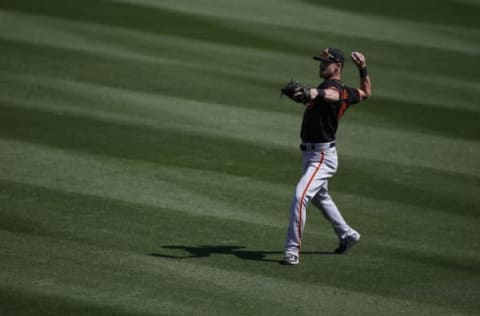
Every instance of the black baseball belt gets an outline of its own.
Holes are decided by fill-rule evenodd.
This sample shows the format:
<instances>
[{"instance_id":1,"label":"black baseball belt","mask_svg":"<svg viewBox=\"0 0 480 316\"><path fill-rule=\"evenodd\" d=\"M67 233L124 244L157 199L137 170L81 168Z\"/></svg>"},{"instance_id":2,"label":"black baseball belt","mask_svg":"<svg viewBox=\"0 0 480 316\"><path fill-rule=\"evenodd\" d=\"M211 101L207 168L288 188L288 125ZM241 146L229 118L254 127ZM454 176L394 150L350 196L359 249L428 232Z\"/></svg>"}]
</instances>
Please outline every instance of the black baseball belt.
<instances>
[{"instance_id":1,"label":"black baseball belt","mask_svg":"<svg viewBox=\"0 0 480 316\"><path fill-rule=\"evenodd\" d=\"M301 151L324 151L329 149L335 147L335 141L328 143L302 143L300 146Z\"/></svg>"}]
</instances>

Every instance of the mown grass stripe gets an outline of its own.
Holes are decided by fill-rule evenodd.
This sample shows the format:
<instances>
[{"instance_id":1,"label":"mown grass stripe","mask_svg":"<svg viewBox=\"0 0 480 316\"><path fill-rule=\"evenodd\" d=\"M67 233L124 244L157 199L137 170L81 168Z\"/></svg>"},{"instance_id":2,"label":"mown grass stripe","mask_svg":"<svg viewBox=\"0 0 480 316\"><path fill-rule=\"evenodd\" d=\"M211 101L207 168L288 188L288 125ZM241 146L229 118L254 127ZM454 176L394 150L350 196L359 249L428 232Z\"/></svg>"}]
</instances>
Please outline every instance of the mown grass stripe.
<instances>
[{"instance_id":1,"label":"mown grass stripe","mask_svg":"<svg viewBox=\"0 0 480 316\"><path fill-rule=\"evenodd\" d=\"M147 62L183 66L187 65L192 68L203 69L215 67L217 71L246 75L250 77L263 78L273 80L272 76L268 76L264 71L258 71L259 67L282 74L285 69L294 69L295 65L284 65L281 69L277 66L284 58L297 59L300 64L302 59L282 51L274 52L270 51L266 52L256 47L244 47L240 48L224 43L214 43L199 39L184 38L179 36L141 31L114 26L108 26L87 22L80 22L43 16L5 11L0 10L1 22L5 27L0 30L0 37L6 40L47 45L58 48L85 51L120 58L134 59L140 62ZM240 60L249 60L243 67L239 68ZM216 64L212 64L211 55L217 55ZM6 30L10 28L17 28L18 32L13 33ZM35 33L30 32L31 28L35 28ZM220 59L223 67L218 67Z\"/></svg>"},{"instance_id":2,"label":"mown grass stripe","mask_svg":"<svg viewBox=\"0 0 480 316\"><path fill-rule=\"evenodd\" d=\"M132 315L132 308L129 307L130 310L126 310L120 306L110 306L104 302L97 304L93 302L79 299L78 296L68 294L64 292L53 293L53 291L47 291L50 293L45 293L44 289L40 290L31 289L31 287L20 288L19 286L6 286L0 288L0 299L2 302L2 306L1 310L3 315L37 315L41 313L52 315L67 314L72 316L77 315L95 314L102 315L112 315L125 316ZM158 313L152 314L145 313L135 309L135 315L141 316L150 315L158 315Z\"/></svg>"},{"instance_id":3,"label":"mown grass stripe","mask_svg":"<svg viewBox=\"0 0 480 316\"><path fill-rule=\"evenodd\" d=\"M7 180L61 190L138 203L159 207L177 209L198 215L220 217L236 220L280 227L284 226L283 220L254 212L241 206L224 201L212 199L208 194L200 194L181 186L172 185L172 173L167 170L172 168L159 165L141 164L123 159L109 159L105 157L98 159L92 156L66 152L62 150L49 149L47 147L2 141L2 169L1 178ZM214 177L204 178L201 173L195 176L194 170L184 169L175 173L177 183L180 178L187 182L196 177L199 184L205 181L215 182L220 179ZM275 186L257 181L259 191L270 190ZM248 182L250 186L255 185L255 180L233 178L232 182ZM249 190L256 190L252 186Z\"/></svg>"},{"instance_id":4,"label":"mown grass stripe","mask_svg":"<svg viewBox=\"0 0 480 316\"><path fill-rule=\"evenodd\" d=\"M249 46L254 42L258 47L269 48L282 48L292 51L294 50L283 42L263 36L252 29L248 30L239 28L232 25L231 21L194 14L185 13L169 9L152 9L130 4L113 3L109 1L96 0L80 5L74 1L69 2L53 0L37 5L25 1L18 1L14 3L2 3L0 7L4 10L49 16L66 18L77 21L87 21L105 25L122 26L127 20L132 29L146 30L158 33L179 35L184 37L229 43L241 46ZM91 10L92 5L97 9Z\"/></svg>"},{"instance_id":5,"label":"mown grass stripe","mask_svg":"<svg viewBox=\"0 0 480 316\"><path fill-rule=\"evenodd\" d=\"M291 123L291 116L275 115L260 111L245 111L238 109L192 102L183 102L179 99L174 99L159 108L159 115L168 120L167 129L161 127L163 123L159 123L159 128L129 126L130 132L123 141L127 144L127 140L137 134L140 140L129 145L135 147L144 147L149 143L162 148L168 145L161 141L175 130L183 129L183 136L178 134L179 140L194 137L184 134L187 130L194 135L198 146L212 136L204 148L210 148L211 153L206 152L202 154L212 156L221 149L213 145L226 137L231 139L233 144L243 144L245 140L254 143L258 150L253 158L266 159L265 154L273 150L273 146L285 140L284 148L289 147L289 156L296 157L296 138L294 130L299 123ZM370 126L351 122L343 123L338 135L338 145L343 154L364 159L370 159L398 163L408 166L415 166L468 174L475 176L480 175L480 171L476 162L480 148L476 142L455 139L389 128ZM95 134L108 139L112 130L125 131L127 126L113 122L107 125L97 119L68 116L29 109L25 110L21 108L2 105L4 114L2 118L5 122L3 134L22 138L27 140L46 141L51 144L66 146L74 149L80 146L97 150L100 140L85 143L85 139L79 138L81 130L73 128L84 122L101 134ZM189 128L185 128L184 122L175 120L177 115L186 116L195 122L195 116L199 109L206 121L212 123L210 127L218 127L214 129L206 127L197 128L192 124ZM64 133L68 131L78 144L56 137L60 144L47 135L61 128ZM37 127L33 122L50 122L48 130ZM247 125L234 123L239 119L247 120L255 116ZM375 139L375 144L367 146L364 143L365 139ZM452 155L456 151L469 151L469 155ZM226 121L212 120L222 113ZM15 122L15 117L21 117L23 123L20 125ZM267 130L272 127L272 133L252 132ZM67 130L62 128L68 121L71 127ZM34 129L38 129L37 135L29 133ZM127 147L119 150L125 154ZM25 113L37 113L31 117ZM112 149L117 148L116 144L111 144ZM182 104L179 110L175 104ZM411 139L411 143L403 143ZM416 146L414 154L412 146ZM8 129L9 124L15 124ZM158 140L154 142L155 134ZM147 150L152 154L152 148ZM130 156L136 156L133 151ZM178 148L180 143L173 146ZM145 120L150 121L152 116ZM169 117L166 113L172 113ZM118 117L117 113L112 117ZM46 108L51 106L46 104Z\"/></svg>"},{"instance_id":6,"label":"mown grass stripe","mask_svg":"<svg viewBox=\"0 0 480 316\"><path fill-rule=\"evenodd\" d=\"M177 313L192 313L195 309L173 295L166 290L169 282L162 273L151 274L153 278L148 282L144 277L140 278L137 269L119 271L118 269L125 260L125 254L118 256L109 251L68 241L37 237L29 235L6 233L1 231L2 241L3 246L7 240L17 246L14 254L8 251L0 264L2 268L0 275L0 288L7 290L12 287L15 292L26 292L29 296L44 295L56 298L60 304L65 304L65 310L72 307L64 303L74 299L80 306L79 310L88 311L90 306L96 306L108 310L121 313L138 313L154 315L158 313L167 314L173 310ZM51 307L44 307L48 313Z\"/></svg>"},{"instance_id":7,"label":"mown grass stripe","mask_svg":"<svg viewBox=\"0 0 480 316\"><path fill-rule=\"evenodd\" d=\"M169 129L189 131L193 134L203 134L261 144L267 146L296 147L298 130L298 115L272 112L267 110L232 107L226 105L196 101L159 94L146 93L86 83L48 78L25 78L17 81L13 74L7 85L12 89L1 97L2 103L39 110L47 112L60 113L108 121L135 126L141 126L160 130ZM18 85L26 88L29 92L16 93ZM39 95L43 95L41 99L37 99ZM241 121L243 124L234 124Z\"/></svg>"},{"instance_id":8,"label":"mown grass stripe","mask_svg":"<svg viewBox=\"0 0 480 316\"><path fill-rule=\"evenodd\" d=\"M443 32L446 28L441 25L430 24L418 21L414 22L382 17L371 14L361 14L357 11L341 10L316 3L298 2L293 6L290 0L256 2L251 0L245 1L240 5L236 5L236 9L232 10L230 4L217 0L203 1L194 5L187 1L167 1L157 2L149 0L135 1L136 6L141 3L147 6L159 10L167 8L191 14L195 14L251 23L262 23L267 24L295 26L308 30L316 30L321 29L326 32L340 36L351 36L363 38L380 40L388 42L414 45L418 47L428 47L461 52L472 55L477 55L479 51L478 44L470 42L478 36L479 30L450 26L447 28L453 31L450 35ZM132 4L132 0L117 0L117 2ZM458 34L467 37L467 40L460 40ZM337 27L338 21L342 21L343 27ZM211 7L216 7L215 11L208 10ZM269 11L268 15L262 14ZM414 34L410 30L415 30Z\"/></svg>"}]
</instances>

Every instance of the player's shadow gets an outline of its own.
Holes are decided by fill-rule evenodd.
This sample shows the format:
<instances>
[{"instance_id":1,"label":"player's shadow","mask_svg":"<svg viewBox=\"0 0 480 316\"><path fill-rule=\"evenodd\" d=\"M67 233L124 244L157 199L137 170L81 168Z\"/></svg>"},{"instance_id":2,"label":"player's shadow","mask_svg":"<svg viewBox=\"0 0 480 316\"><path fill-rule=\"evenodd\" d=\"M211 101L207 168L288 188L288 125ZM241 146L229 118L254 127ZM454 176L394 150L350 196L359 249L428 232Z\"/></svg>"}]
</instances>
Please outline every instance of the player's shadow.
<instances>
[{"instance_id":1,"label":"player's shadow","mask_svg":"<svg viewBox=\"0 0 480 316\"><path fill-rule=\"evenodd\" d=\"M282 261L280 260L283 255L283 251L270 251L248 250L243 246L217 245L217 246L210 245L188 246L179 245L175 246L162 246L163 250L165 248L167 253L151 253L150 256L175 259L201 258L208 257L212 255L229 255L234 256L240 259L247 260L281 263ZM304 251L301 255L330 255L334 252L316 252ZM278 259L271 259L266 257L272 255L278 256ZM183 254L177 254L180 250ZM172 254L172 252L176 253Z\"/></svg>"}]
</instances>

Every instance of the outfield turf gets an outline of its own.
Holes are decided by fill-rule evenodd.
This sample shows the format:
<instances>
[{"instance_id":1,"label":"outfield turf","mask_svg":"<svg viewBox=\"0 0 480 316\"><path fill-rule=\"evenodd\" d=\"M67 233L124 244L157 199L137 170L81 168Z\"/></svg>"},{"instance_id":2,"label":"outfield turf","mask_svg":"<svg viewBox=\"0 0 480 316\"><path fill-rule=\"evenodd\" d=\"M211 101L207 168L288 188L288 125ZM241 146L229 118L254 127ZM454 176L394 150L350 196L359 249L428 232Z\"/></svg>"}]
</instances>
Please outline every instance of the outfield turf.
<instances>
[{"instance_id":1,"label":"outfield turf","mask_svg":"<svg viewBox=\"0 0 480 316\"><path fill-rule=\"evenodd\" d=\"M480 25L478 0L367 1L261 0L83 0L0 0L0 315L480 315ZM337 142L340 161L338 174L330 183L331 193L349 223L363 235L360 243L344 256L330 254L338 244L332 230L317 210L310 206L300 266L280 266L287 224L290 199L302 168L298 148L302 107L278 96L280 87L293 77L310 86L318 83L318 67L311 57L327 46L365 52L373 84L373 98L349 110L341 122ZM347 61L344 72L345 83L356 87L359 75L351 61Z\"/></svg>"}]
</instances>

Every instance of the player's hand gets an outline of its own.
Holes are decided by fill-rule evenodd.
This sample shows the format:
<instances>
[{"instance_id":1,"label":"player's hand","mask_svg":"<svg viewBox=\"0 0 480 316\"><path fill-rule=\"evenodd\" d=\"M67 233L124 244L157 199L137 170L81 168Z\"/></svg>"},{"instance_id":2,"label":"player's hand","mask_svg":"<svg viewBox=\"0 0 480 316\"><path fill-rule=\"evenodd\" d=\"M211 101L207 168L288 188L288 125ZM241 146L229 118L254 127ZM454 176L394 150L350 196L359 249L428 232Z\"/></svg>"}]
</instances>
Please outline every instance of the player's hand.
<instances>
[{"instance_id":1,"label":"player's hand","mask_svg":"<svg viewBox=\"0 0 480 316\"><path fill-rule=\"evenodd\" d=\"M310 101L310 89L307 88L298 83L296 80L291 80L288 84L281 89L281 93L288 96L288 97L296 102L305 104Z\"/></svg>"},{"instance_id":2,"label":"player's hand","mask_svg":"<svg viewBox=\"0 0 480 316\"><path fill-rule=\"evenodd\" d=\"M367 65L365 56L360 52L352 52L351 55L351 57L353 61L357 66L360 69L365 68Z\"/></svg>"}]
</instances>

